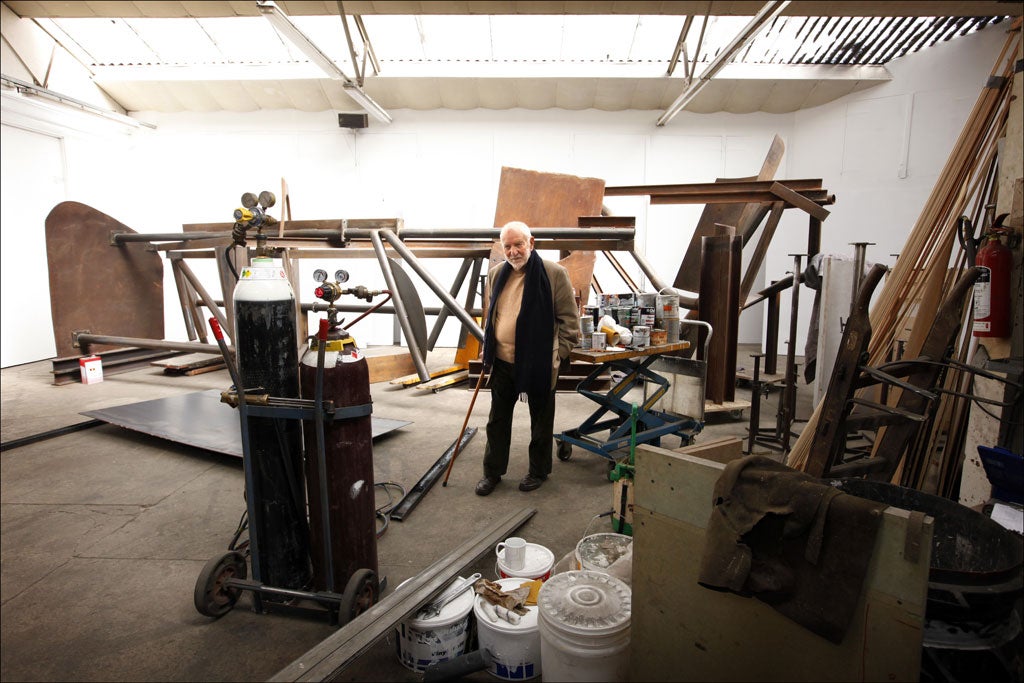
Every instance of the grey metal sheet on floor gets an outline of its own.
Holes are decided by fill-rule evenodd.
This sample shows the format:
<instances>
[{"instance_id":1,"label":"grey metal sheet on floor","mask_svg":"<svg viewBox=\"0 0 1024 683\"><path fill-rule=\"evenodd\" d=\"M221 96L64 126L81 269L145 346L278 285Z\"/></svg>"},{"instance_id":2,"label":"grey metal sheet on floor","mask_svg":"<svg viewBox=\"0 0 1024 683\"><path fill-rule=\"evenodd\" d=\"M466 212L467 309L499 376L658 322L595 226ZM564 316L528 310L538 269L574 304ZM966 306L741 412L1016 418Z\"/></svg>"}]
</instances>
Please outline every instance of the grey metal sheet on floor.
<instances>
[{"instance_id":1,"label":"grey metal sheet on floor","mask_svg":"<svg viewBox=\"0 0 1024 683\"><path fill-rule=\"evenodd\" d=\"M91 411L84 411L80 414L136 431L200 448L237 457L242 457L238 410L220 401L220 391L208 390ZM372 416L372 435L373 439L412 423L408 421Z\"/></svg>"}]
</instances>

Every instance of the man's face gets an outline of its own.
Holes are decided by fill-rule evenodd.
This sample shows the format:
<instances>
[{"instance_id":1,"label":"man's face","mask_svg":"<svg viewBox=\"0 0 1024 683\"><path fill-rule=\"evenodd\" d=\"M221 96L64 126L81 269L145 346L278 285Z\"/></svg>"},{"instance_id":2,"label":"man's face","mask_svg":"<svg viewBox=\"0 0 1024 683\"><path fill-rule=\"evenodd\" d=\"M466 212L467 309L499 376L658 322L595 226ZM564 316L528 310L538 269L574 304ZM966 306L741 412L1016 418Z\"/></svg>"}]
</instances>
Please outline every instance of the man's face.
<instances>
[{"instance_id":1,"label":"man's face","mask_svg":"<svg viewBox=\"0 0 1024 683\"><path fill-rule=\"evenodd\" d=\"M535 241L533 237L527 238L518 230L510 230L502 237L501 242L505 258L510 265L517 271L521 270L525 265L529 259L534 246Z\"/></svg>"}]
</instances>

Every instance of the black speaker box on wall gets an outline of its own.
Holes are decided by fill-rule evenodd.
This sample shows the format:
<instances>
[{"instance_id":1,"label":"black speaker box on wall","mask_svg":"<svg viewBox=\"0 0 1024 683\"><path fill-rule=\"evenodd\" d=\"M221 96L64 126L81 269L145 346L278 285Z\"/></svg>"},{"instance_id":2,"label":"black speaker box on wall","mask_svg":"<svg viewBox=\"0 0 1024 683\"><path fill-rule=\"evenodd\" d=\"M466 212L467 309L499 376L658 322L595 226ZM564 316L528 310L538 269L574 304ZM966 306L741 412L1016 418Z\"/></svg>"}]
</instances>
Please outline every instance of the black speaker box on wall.
<instances>
[{"instance_id":1,"label":"black speaker box on wall","mask_svg":"<svg viewBox=\"0 0 1024 683\"><path fill-rule=\"evenodd\" d=\"M364 113L338 113L338 119L339 127L344 128L360 129L368 127L368 115Z\"/></svg>"}]
</instances>

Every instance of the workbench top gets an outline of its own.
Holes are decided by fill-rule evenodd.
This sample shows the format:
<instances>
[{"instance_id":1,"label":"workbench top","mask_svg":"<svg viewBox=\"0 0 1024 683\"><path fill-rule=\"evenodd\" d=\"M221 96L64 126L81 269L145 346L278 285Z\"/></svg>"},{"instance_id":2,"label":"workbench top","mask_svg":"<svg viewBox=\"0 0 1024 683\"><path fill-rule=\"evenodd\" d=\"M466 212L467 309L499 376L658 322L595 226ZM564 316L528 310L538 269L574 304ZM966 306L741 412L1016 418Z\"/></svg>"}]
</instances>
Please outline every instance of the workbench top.
<instances>
[{"instance_id":1,"label":"workbench top","mask_svg":"<svg viewBox=\"0 0 1024 683\"><path fill-rule=\"evenodd\" d=\"M615 348L611 350L598 350L577 348L573 349L570 355L570 360L587 362L596 364L613 361L656 355L660 355L685 350L690 347L690 342L681 341L674 343L650 346L644 349L635 349Z\"/></svg>"}]
</instances>

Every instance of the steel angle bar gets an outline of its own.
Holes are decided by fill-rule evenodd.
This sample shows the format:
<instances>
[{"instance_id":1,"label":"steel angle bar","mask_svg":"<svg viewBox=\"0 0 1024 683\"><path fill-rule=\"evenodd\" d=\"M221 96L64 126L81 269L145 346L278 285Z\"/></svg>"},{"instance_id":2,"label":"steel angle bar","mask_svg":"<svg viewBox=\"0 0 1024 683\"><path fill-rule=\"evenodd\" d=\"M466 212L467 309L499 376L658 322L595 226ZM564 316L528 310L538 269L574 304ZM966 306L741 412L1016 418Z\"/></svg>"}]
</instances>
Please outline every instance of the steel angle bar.
<instances>
[{"instance_id":1,"label":"steel angle bar","mask_svg":"<svg viewBox=\"0 0 1024 683\"><path fill-rule=\"evenodd\" d=\"M427 350L433 350L437 340L440 335L449 314L449 310L445 307L442 307L429 336L427 343ZM470 267L477 259L465 258L462 263L458 272L454 279L452 286L449 290L449 294L453 297L460 291Z\"/></svg>"},{"instance_id":2,"label":"steel angle bar","mask_svg":"<svg viewBox=\"0 0 1024 683\"><path fill-rule=\"evenodd\" d=\"M331 681L398 623L414 614L425 605L460 571L530 519L536 512L536 508L524 508L507 516L462 544L409 581L404 588L389 595L318 644L273 676L269 681Z\"/></svg>"},{"instance_id":3,"label":"steel angle bar","mask_svg":"<svg viewBox=\"0 0 1024 683\"><path fill-rule=\"evenodd\" d=\"M98 335L87 333L80 333L75 336L75 341L78 346L86 347L90 344L99 344L159 349L197 353L205 353L220 354L220 350L217 345L194 342L178 342L106 335Z\"/></svg>"},{"instance_id":4,"label":"steel angle bar","mask_svg":"<svg viewBox=\"0 0 1024 683\"><path fill-rule=\"evenodd\" d=\"M449 309L467 328L478 340L483 341L483 331L477 323L463 308L426 270L415 256L391 230L382 230L381 232L391 245L444 303ZM428 378L423 378L425 382ZM375 239L379 240L379 236Z\"/></svg>"},{"instance_id":5,"label":"steel angle bar","mask_svg":"<svg viewBox=\"0 0 1024 683\"><path fill-rule=\"evenodd\" d=\"M427 381L431 378L423 358L418 350L414 348L416 344L415 335L408 317L406 308L401 296L382 242L379 232L375 231L371 235L371 241L393 301L398 312L397 321L402 328L411 352L411 356L421 381Z\"/></svg>"},{"instance_id":6,"label":"steel angle bar","mask_svg":"<svg viewBox=\"0 0 1024 683\"><path fill-rule=\"evenodd\" d=\"M477 428L471 427L464 432L461 439L453 442L417 483L390 512L390 518L397 521L403 521L446 470L457 445L461 451L477 432Z\"/></svg>"},{"instance_id":7,"label":"steel angle bar","mask_svg":"<svg viewBox=\"0 0 1024 683\"><path fill-rule=\"evenodd\" d=\"M199 280L185 261L181 260L179 263L179 269L198 294L210 312L216 317L222 328L227 336L232 337L231 327L230 326L233 322L226 317L224 312L216 305L213 298L203 286ZM213 353L217 353L219 350L214 349Z\"/></svg>"}]
</instances>

